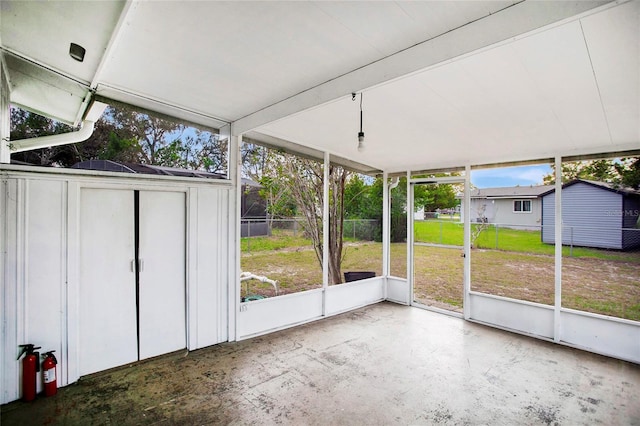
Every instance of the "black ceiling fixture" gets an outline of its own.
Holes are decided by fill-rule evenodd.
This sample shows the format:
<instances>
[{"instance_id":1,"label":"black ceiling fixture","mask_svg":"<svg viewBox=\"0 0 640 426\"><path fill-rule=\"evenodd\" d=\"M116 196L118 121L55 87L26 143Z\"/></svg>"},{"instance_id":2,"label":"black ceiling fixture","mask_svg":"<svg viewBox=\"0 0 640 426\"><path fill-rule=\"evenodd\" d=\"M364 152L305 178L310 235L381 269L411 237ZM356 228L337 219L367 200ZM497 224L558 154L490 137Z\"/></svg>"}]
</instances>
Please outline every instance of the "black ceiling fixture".
<instances>
[{"instance_id":1,"label":"black ceiling fixture","mask_svg":"<svg viewBox=\"0 0 640 426\"><path fill-rule=\"evenodd\" d=\"M360 94L360 130L358 133L358 151L363 151L364 149L364 142L363 121L362 101L363 95L361 91ZM356 93L352 93L352 101L356 101Z\"/></svg>"},{"instance_id":2,"label":"black ceiling fixture","mask_svg":"<svg viewBox=\"0 0 640 426\"><path fill-rule=\"evenodd\" d=\"M85 48L75 43L70 43L69 55L74 59L80 62L83 62L86 51Z\"/></svg>"}]
</instances>

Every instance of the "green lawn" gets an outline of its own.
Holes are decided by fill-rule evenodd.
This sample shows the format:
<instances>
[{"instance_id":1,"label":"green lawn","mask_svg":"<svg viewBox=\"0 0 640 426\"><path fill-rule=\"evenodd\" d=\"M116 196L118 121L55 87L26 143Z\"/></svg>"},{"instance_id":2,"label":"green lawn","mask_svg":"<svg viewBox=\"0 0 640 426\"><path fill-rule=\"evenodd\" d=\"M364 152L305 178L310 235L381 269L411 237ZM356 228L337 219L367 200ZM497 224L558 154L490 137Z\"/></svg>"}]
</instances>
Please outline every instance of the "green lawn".
<instances>
[{"instance_id":1,"label":"green lawn","mask_svg":"<svg viewBox=\"0 0 640 426\"><path fill-rule=\"evenodd\" d=\"M496 227L490 226L478 237L471 258L471 289L480 292L550 305L554 304L554 245L542 244L539 232L498 228L496 249ZM575 309L640 321L640 252L626 252L581 248L574 248L569 258L569 247L564 247L563 271L562 306ZM414 258L415 282L414 293L417 300L442 302L459 308L462 304L462 278L463 262L458 249L438 248L437 244L462 246L463 232L462 224L450 221L431 220L415 222L416 242L430 243L434 246L416 245ZM275 229L271 237L242 238L242 269L278 280L281 294L319 288L322 282L321 269L310 241L301 234ZM342 271L369 270L381 275L382 261L382 243L346 241ZM391 244L391 274L402 277L406 275L406 243ZM276 296L271 285L252 281L243 285L242 290L268 297Z\"/></svg>"},{"instance_id":2,"label":"green lawn","mask_svg":"<svg viewBox=\"0 0 640 426\"><path fill-rule=\"evenodd\" d=\"M300 231L295 234L291 231L274 229L271 236L247 237L241 238L241 252L244 253L266 251L274 251L297 247L304 247L313 248L312 244L310 239L304 237Z\"/></svg>"},{"instance_id":3,"label":"green lawn","mask_svg":"<svg viewBox=\"0 0 640 426\"><path fill-rule=\"evenodd\" d=\"M555 255L555 245L542 243L540 231L519 230L502 227L497 228L493 225L489 225L479 236L475 242L474 248L495 249L506 251L521 252L535 254ZM414 225L415 242L463 246L463 224L455 222L434 220L416 221ZM563 256L581 257L640 262L640 257L631 253L576 247L571 248L566 246L563 249ZM472 224L473 229L480 225Z\"/></svg>"}]
</instances>

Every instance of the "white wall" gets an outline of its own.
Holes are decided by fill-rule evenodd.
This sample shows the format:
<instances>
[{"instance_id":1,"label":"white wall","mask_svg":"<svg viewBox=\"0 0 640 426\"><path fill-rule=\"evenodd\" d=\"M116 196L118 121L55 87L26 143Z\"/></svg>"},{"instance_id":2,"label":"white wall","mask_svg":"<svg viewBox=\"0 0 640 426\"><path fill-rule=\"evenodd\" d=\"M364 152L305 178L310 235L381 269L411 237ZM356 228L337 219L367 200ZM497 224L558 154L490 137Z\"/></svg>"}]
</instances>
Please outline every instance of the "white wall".
<instances>
[{"instance_id":1,"label":"white wall","mask_svg":"<svg viewBox=\"0 0 640 426\"><path fill-rule=\"evenodd\" d=\"M58 360L58 385L63 386L79 379L78 360L78 300L79 260L78 245L80 229L79 206L80 192L83 187L131 190L168 190L185 193L186 200L187 236L187 347L195 349L228 340L228 296L230 254L229 227L229 203L232 186L228 181L216 182L192 179L123 177L101 172L66 171L55 170L45 173L30 171L14 166L3 166L0 170L0 243L5 254L0 265L0 280L2 287L0 305L4 327L1 335L0 364L1 404L17 399L21 396L21 362L16 360L19 344L32 343L49 350L55 350Z\"/></svg>"},{"instance_id":2,"label":"white wall","mask_svg":"<svg viewBox=\"0 0 640 426\"><path fill-rule=\"evenodd\" d=\"M338 314L384 300L384 290L385 280L382 276L373 278L329 286L325 289L317 289L248 302L241 303L238 318L238 340L244 339L297 325L329 316Z\"/></svg>"},{"instance_id":3,"label":"white wall","mask_svg":"<svg viewBox=\"0 0 640 426\"><path fill-rule=\"evenodd\" d=\"M475 198L471 200L471 212L470 219L472 223L477 222L479 209L484 205L486 206L484 215L488 220L488 222L503 225L514 225L519 229L540 229L542 218L541 200L537 198L528 198L531 202L532 209L530 213L524 212L513 212L513 203L515 199L481 199Z\"/></svg>"},{"instance_id":4,"label":"white wall","mask_svg":"<svg viewBox=\"0 0 640 426\"><path fill-rule=\"evenodd\" d=\"M553 339L554 333L554 311L552 306L543 305L524 301L484 294L471 292L469 300L470 302L470 319L476 321L514 331L533 335L541 338Z\"/></svg>"},{"instance_id":5,"label":"white wall","mask_svg":"<svg viewBox=\"0 0 640 426\"><path fill-rule=\"evenodd\" d=\"M392 302L401 303L399 304L409 305L410 301L411 289L409 288L410 284L406 278L387 277L387 300Z\"/></svg>"},{"instance_id":6,"label":"white wall","mask_svg":"<svg viewBox=\"0 0 640 426\"><path fill-rule=\"evenodd\" d=\"M627 320L562 308L559 315L560 327L560 335L556 337L554 331L554 307L535 303L479 293L471 292L470 297L470 320L491 326L547 340L554 340L565 345L633 362L640 363L640 322Z\"/></svg>"},{"instance_id":7,"label":"white wall","mask_svg":"<svg viewBox=\"0 0 640 426\"><path fill-rule=\"evenodd\" d=\"M326 292L326 298L325 303L327 316L342 313L363 306L375 303L384 300L384 289L385 281L383 277L376 277L374 278L366 279L342 284L329 286Z\"/></svg>"},{"instance_id":8,"label":"white wall","mask_svg":"<svg viewBox=\"0 0 640 426\"><path fill-rule=\"evenodd\" d=\"M561 323L560 341L574 347L633 362L640 363L640 322L620 319L562 308L560 317Z\"/></svg>"},{"instance_id":9,"label":"white wall","mask_svg":"<svg viewBox=\"0 0 640 426\"><path fill-rule=\"evenodd\" d=\"M306 291L253 301L240 304L240 311L237 318L237 336L239 340L279 330L321 318L323 314L323 289L318 289Z\"/></svg>"}]
</instances>

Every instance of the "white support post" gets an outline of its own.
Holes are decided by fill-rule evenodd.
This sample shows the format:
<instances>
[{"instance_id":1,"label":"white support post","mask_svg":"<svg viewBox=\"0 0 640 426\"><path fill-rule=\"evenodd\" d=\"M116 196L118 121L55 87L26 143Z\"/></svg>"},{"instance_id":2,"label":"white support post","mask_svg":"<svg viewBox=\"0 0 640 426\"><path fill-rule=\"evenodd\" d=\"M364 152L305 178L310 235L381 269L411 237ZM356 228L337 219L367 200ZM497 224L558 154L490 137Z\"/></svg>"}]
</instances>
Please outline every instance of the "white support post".
<instances>
[{"instance_id":1,"label":"white support post","mask_svg":"<svg viewBox=\"0 0 640 426\"><path fill-rule=\"evenodd\" d=\"M241 212L241 194L242 190L241 179L241 160L240 149L242 141L242 135L234 135L230 126L226 126L220 130L221 137L225 136L229 138L229 165L228 172L233 184L233 189L230 193L229 222L229 235L234 237L229 239L229 250L230 260L228 294L228 341L235 341L238 337L238 319L240 308L240 282L241 260L241 228L240 224Z\"/></svg>"},{"instance_id":2,"label":"white support post","mask_svg":"<svg viewBox=\"0 0 640 426\"><path fill-rule=\"evenodd\" d=\"M562 280L562 200L562 156L555 156L555 219L554 223L555 239L555 292L554 315L554 342L561 342L561 322Z\"/></svg>"},{"instance_id":3,"label":"white support post","mask_svg":"<svg viewBox=\"0 0 640 426\"><path fill-rule=\"evenodd\" d=\"M10 131L10 91L8 82L8 78L6 74L4 64L2 59L0 56L0 163L10 163L10 147L9 143Z\"/></svg>"},{"instance_id":4,"label":"white support post","mask_svg":"<svg viewBox=\"0 0 640 426\"><path fill-rule=\"evenodd\" d=\"M411 183L411 171L407 171L407 200L406 204L407 214L407 235L406 239L407 243L407 282L409 285L408 289L409 297L409 305L413 305L413 296L414 278L413 274L414 266L414 234L413 225L414 195L413 186Z\"/></svg>"},{"instance_id":5,"label":"white support post","mask_svg":"<svg viewBox=\"0 0 640 426\"><path fill-rule=\"evenodd\" d=\"M327 316L326 302L328 285L329 285L329 249L330 245L329 238L329 198L330 200L329 188L330 154L325 151L323 162L323 197L322 201L323 211L322 217L323 223L322 262L323 292L322 305L322 315Z\"/></svg>"},{"instance_id":6,"label":"white support post","mask_svg":"<svg viewBox=\"0 0 640 426\"><path fill-rule=\"evenodd\" d=\"M323 266L322 264L323 276L323 301L322 312L323 316L326 316L326 299L329 280L329 197L329 180L330 156L328 152L324 152L323 177L323 254L322 258Z\"/></svg>"},{"instance_id":7,"label":"white support post","mask_svg":"<svg viewBox=\"0 0 640 426\"><path fill-rule=\"evenodd\" d=\"M390 217L389 192L390 192L388 180L388 174L385 170L383 173L383 198L382 202L383 206L382 213L382 251L383 249L382 258L382 274L384 278L383 293L383 297L386 301L388 293L388 286L387 279L390 274Z\"/></svg>"},{"instance_id":8,"label":"white support post","mask_svg":"<svg viewBox=\"0 0 640 426\"><path fill-rule=\"evenodd\" d=\"M464 218L463 227L464 236L463 247L464 260L463 285L463 306L464 318L468 320L471 315L470 297L471 285L471 241L470 202L471 185L470 181L471 173L471 169L469 165L465 165L465 172L464 190L463 199L463 209L462 213Z\"/></svg>"}]
</instances>

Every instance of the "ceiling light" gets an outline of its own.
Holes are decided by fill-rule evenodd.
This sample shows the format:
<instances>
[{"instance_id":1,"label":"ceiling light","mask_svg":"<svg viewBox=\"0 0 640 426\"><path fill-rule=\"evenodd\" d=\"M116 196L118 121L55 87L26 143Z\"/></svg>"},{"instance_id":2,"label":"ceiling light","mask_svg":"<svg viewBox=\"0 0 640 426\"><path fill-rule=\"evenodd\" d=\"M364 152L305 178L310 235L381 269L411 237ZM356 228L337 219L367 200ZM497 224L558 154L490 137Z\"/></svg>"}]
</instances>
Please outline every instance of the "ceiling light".
<instances>
[{"instance_id":1,"label":"ceiling light","mask_svg":"<svg viewBox=\"0 0 640 426\"><path fill-rule=\"evenodd\" d=\"M83 47L79 45L74 43L70 43L69 55L74 59L80 62L83 62L86 51Z\"/></svg>"},{"instance_id":2,"label":"ceiling light","mask_svg":"<svg viewBox=\"0 0 640 426\"><path fill-rule=\"evenodd\" d=\"M360 96L360 130L358 133L358 146L357 148L359 152L363 151L365 147L364 144L363 120L362 103L362 97L363 95L361 91ZM355 101L356 97L356 93L352 93L352 101Z\"/></svg>"}]
</instances>

